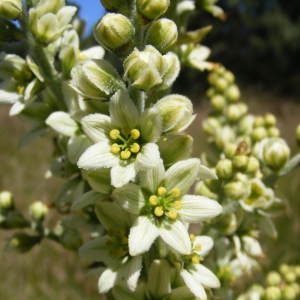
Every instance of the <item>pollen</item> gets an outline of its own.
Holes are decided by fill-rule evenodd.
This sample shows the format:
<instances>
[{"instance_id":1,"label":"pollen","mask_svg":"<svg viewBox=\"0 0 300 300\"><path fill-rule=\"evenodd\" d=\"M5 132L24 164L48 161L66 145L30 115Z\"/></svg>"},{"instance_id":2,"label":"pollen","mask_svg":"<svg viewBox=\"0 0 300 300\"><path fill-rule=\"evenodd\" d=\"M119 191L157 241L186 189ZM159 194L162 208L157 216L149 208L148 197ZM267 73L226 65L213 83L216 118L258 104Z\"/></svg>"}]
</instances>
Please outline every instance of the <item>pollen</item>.
<instances>
[{"instance_id":1,"label":"pollen","mask_svg":"<svg viewBox=\"0 0 300 300\"><path fill-rule=\"evenodd\" d=\"M114 140L118 139L120 135L120 131L117 129L112 129L109 133L110 138Z\"/></svg>"},{"instance_id":2,"label":"pollen","mask_svg":"<svg viewBox=\"0 0 300 300\"><path fill-rule=\"evenodd\" d=\"M178 212L175 210L170 210L167 214L168 217L173 220L176 220L178 216Z\"/></svg>"},{"instance_id":3,"label":"pollen","mask_svg":"<svg viewBox=\"0 0 300 300\"><path fill-rule=\"evenodd\" d=\"M111 152L114 154L116 154L120 152L120 146L117 144L115 143L111 145Z\"/></svg>"},{"instance_id":4,"label":"pollen","mask_svg":"<svg viewBox=\"0 0 300 300\"><path fill-rule=\"evenodd\" d=\"M195 264L199 264L200 262L200 256L196 254L192 256L191 259L192 263Z\"/></svg>"},{"instance_id":5,"label":"pollen","mask_svg":"<svg viewBox=\"0 0 300 300\"><path fill-rule=\"evenodd\" d=\"M130 151L133 153L138 153L140 150L140 145L137 143L133 143L130 147Z\"/></svg>"},{"instance_id":6,"label":"pollen","mask_svg":"<svg viewBox=\"0 0 300 300\"><path fill-rule=\"evenodd\" d=\"M195 240L196 236L193 234L189 234L190 240L193 242Z\"/></svg>"},{"instance_id":7,"label":"pollen","mask_svg":"<svg viewBox=\"0 0 300 300\"><path fill-rule=\"evenodd\" d=\"M132 129L130 133L132 138L135 140L137 140L140 136L140 131L137 129Z\"/></svg>"},{"instance_id":8,"label":"pollen","mask_svg":"<svg viewBox=\"0 0 300 300\"><path fill-rule=\"evenodd\" d=\"M172 196L176 198L180 196L181 194L181 192L179 188L173 188L171 191Z\"/></svg>"},{"instance_id":9,"label":"pollen","mask_svg":"<svg viewBox=\"0 0 300 300\"><path fill-rule=\"evenodd\" d=\"M158 203L158 197L155 195L151 195L149 198L149 202L152 206L156 206Z\"/></svg>"},{"instance_id":10,"label":"pollen","mask_svg":"<svg viewBox=\"0 0 300 300\"><path fill-rule=\"evenodd\" d=\"M167 192L166 188L164 187L159 187L157 191L158 195L161 196L165 195Z\"/></svg>"},{"instance_id":11,"label":"pollen","mask_svg":"<svg viewBox=\"0 0 300 300\"><path fill-rule=\"evenodd\" d=\"M178 210L182 208L182 204L180 200L178 200L173 203L173 207Z\"/></svg>"},{"instance_id":12,"label":"pollen","mask_svg":"<svg viewBox=\"0 0 300 300\"><path fill-rule=\"evenodd\" d=\"M157 206L154 210L154 212L155 216L159 217L163 216L164 212L163 208L161 206Z\"/></svg>"},{"instance_id":13,"label":"pollen","mask_svg":"<svg viewBox=\"0 0 300 300\"><path fill-rule=\"evenodd\" d=\"M120 155L121 159L126 160L130 158L131 154L131 152L130 151L126 149L127 150L121 151Z\"/></svg>"}]
</instances>

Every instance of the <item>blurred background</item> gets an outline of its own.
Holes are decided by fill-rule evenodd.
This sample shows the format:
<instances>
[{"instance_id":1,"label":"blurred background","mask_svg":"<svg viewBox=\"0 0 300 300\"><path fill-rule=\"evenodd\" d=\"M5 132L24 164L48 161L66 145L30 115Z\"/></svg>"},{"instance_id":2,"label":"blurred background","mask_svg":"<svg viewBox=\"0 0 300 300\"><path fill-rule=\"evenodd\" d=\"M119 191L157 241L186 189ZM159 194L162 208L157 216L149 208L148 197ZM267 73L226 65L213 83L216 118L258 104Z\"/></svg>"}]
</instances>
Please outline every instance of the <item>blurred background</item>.
<instances>
[{"instance_id":1,"label":"blurred background","mask_svg":"<svg viewBox=\"0 0 300 300\"><path fill-rule=\"evenodd\" d=\"M227 16L226 21L217 20L204 13L194 16L189 28L193 29L213 23L214 28L203 44L213 47L211 60L220 62L235 73L242 91L243 99L249 106L252 113L261 114L269 111L276 115L283 135L288 141L294 153L298 150L295 140L295 128L300 121L300 73L299 69L300 39L300 2L296 0L221 0L220 4L224 9ZM22 255L12 253L0 252L0 300L44 300L53 299L60 300L99 299L96 286L96 278L86 276L84 263L79 260L77 255L50 242L44 242L29 253ZM26 210L28 203L36 200L51 201L59 189L61 182L43 179L51 158L52 149L51 142L47 137L41 138L28 146L20 148L18 143L20 135L29 127L26 121L8 117L8 107L0 106L0 161L1 165L0 182L0 190L6 189L13 191L18 206ZM300 263L300 174L299 170L278 182L277 193L287 202L287 215L278 216L276 221L279 232L278 241L270 240L266 242L266 269L274 267L281 262ZM198 156L205 148L205 138L201 129L201 123L208 113L208 102L204 95L206 84L204 76L190 70L184 70L178 81L178 91L189 95L194 101L198 117L189 130L195 138L195 147L194 154ZM94 23L105 13L98 0L79 0L71 3L84 4L79 13L86 21L85 35L88 39ZM3 249L8 234L0 231L0 249Z\"/></svg>"}]
</instances>

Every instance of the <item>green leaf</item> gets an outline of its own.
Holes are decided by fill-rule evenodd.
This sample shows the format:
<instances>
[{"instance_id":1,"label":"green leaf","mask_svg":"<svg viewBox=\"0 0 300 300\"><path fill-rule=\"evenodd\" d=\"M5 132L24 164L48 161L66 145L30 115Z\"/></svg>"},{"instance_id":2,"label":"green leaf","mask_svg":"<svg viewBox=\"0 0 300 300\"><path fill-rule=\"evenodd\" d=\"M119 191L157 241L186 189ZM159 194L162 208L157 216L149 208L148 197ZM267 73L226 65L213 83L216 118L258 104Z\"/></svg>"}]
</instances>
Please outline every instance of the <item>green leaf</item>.
<instances>
[{"instance_id":1,"label":"green leaf","mask_svg":"<svg viewBox=\"0 0 300 300\"><path fill-rule=\"evenodd\" d=\"M105 195L92 191L90 191L82 195L78 198L75 201L72 205L72 210L74 211L81 210L88 206L93 205L98 201L103 200L107 198L107 195Z\"/></svg>"},{"instance_id":2,"label":"green leaf","mask_svg":"<svg viewBox=\"0 0 300 300\"><path fill-rule=\"evenodd\" d=\"M281 176L282 176L290 172L294 169L300 165L300 153L290 159L281 170L279 174Z\"/></svg>"}]
</instances>

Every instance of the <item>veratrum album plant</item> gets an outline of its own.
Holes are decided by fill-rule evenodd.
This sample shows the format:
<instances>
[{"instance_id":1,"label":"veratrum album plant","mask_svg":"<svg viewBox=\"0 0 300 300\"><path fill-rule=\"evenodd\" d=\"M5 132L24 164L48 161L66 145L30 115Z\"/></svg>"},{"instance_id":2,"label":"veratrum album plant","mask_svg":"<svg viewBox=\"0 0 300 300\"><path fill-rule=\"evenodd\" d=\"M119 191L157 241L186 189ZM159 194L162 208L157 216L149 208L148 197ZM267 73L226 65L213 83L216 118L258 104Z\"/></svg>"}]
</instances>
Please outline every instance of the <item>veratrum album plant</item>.
<instances>
[{"instance_id":1,"label":"veratrum album plant","mask_svg":"<svg viewBox=\"0 0 300 300\"><path fill-rule=\"evenodd\" d=\"M77 15L77 7L68 4L63 0L0 0L0 15L5 25L1 44L0 63L0 102L11 105L10 115L26 118L33 126L21 139L24 144L43 134L53 139L54 154L46 177L62 177L65 182L59 195L51 201L51 206L39 201L29 206L30 219L19 210L10 191L2 191L0 195L0 229L15 230L6 248L27 252L44 239L50 239L69 249L77 251L79 256L90 262L90 272L98 277L98 290L108 299L123 300L162 299L166 300L213 299L251 299L297 299L300 293L299 282L299 266L282 265L280 272L269 273L266 280L266 287L255 285L239 297L234 285L260 267L260 260L263 256L263 235L276 236L276 229L272 220L272 212L283 207L283 203L276 194L275 185L278 179L294 169L299 164L300 154L292 156L289 146L280 135L275 116L268 113L256 116L249 113L247 105L240 100L240 91L235 82L235 75L220 64L208 61L211 50L201 43L210 30L210 26L187 32L189 18L198 10L204 10L216 17L224 19L225 14L214 0L101 0L108 13L94 26L94 37L98 44L88 49L81 49L82 22ZM176 94L171 91L183 65L208 74L209 87L207 94L211 103L211 111L203 124L210 150L199 157L191 157L193 140L185 131L196 117L191 100L184 95ZM54 209L61 213L61 219L52 227L45 221ZM296 132L300 140L300 128Z\"/></svg>"}]
</instances>

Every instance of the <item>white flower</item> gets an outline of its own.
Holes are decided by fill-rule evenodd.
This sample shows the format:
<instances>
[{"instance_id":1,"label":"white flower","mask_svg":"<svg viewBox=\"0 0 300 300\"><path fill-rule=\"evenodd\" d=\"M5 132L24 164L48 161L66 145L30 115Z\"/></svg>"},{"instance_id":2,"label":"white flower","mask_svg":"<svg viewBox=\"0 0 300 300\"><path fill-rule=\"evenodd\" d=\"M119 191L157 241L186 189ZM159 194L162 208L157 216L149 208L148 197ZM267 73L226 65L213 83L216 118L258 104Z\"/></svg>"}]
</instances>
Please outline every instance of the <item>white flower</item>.
<instances>
[{"instance_id":1,"label":"white flower","mask_svg":"<svg viewBox=\"0 0 300 300\"><path fill-rule=\"evenodd\" d=\"M165 171L162 161L160 159L153 168L142 171L139 175L139 185L133 184L128 184L120 188L114 190L112 196L125 210L137 216L136 220L130 231L129 238L129 251L132 256L141 254L149 250L153 242L159 237L167 244L181 254L187 255L191 253L191 243L185 223L199 223L200 221L214 217L221 213L222 207L215 201L202 196L186 195L186 194L195 181L199 174L200 168L200 159L187 159L176 163Z\"/></svg>"}]
</instances>

